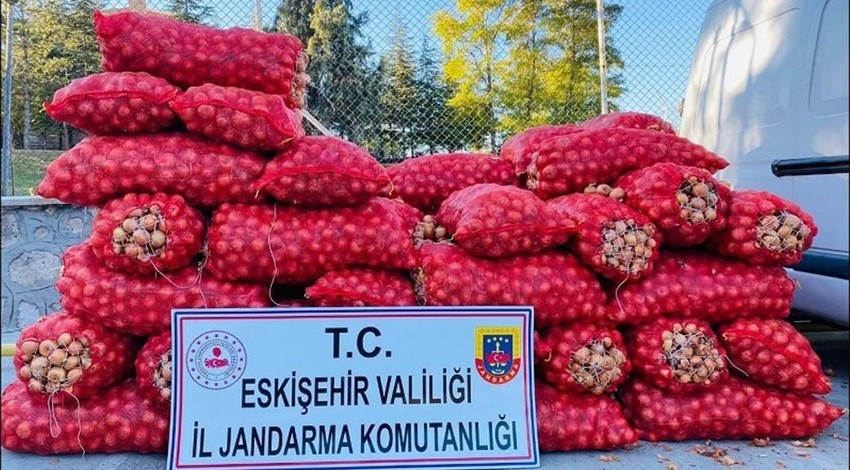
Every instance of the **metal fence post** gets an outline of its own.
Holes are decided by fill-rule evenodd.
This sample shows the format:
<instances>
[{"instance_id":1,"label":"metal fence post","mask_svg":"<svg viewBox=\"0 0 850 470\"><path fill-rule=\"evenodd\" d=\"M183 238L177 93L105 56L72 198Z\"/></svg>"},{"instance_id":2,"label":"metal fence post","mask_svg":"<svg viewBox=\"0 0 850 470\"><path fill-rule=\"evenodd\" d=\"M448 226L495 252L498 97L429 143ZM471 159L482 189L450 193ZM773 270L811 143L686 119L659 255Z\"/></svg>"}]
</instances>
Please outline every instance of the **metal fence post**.
<instances>
[{"instance_id":1,"label":"metal fence post","mask_svg":"<svg viewBox=\"0 0 850 470\"><path fill-rule=\"evenodd\" d=\"M604 0L597 0L597 18L598 40L598 45L601 101L601 114L608 114L607 73L606 40L604 13Z\"/></svg>"},{"instance_id":2,"label":"metal fence post","mask_svg":"<svg viewBox=\"0 0 850 470\"><path fill-rule=\"evenodd\" d=\"M12 73L13 69L12 64L12 49L14 2L8 0L4 2L7 6L6 10L6 22L5 53L5 74L3 88L3 134L2 157L2 186L0 194L4 196L9 194L8 187L8 182L11 171L11 146L12 142L11 129L11 107Z\"/></svg>"}]
</instances>

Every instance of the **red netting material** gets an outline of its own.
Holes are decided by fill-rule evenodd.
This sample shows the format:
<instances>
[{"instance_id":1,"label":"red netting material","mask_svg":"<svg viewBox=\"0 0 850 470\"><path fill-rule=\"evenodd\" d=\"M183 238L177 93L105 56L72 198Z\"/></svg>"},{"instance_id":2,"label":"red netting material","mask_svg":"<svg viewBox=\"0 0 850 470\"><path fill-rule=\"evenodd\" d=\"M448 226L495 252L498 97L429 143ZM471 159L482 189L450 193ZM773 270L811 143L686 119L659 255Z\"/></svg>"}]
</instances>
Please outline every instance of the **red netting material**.
<instances>
[{"instance_id":1,"label":"red netting material","mask_svg":"<svg viewBox=\"0 0 850 470\"><path fill-rule=\"evenodd\" d=\"M732 192L728 215L728 222L724 230L711 237L708 241L707 247L717 253L742 259L752 264L761 264L791 266L800 262L803 252L810 248L818 230L811 215L792 202L765 191L743 190Z\"/></svg>"},{"instance_id":2,"label":"red netting material","mask_svg":"<svg viewBox=\"0 0 850 470\"><path fill-rule=\"evenodd\" d=\"M180 89L163 79L144 73L125 72L121 73L105 72L75 79L65 86L56 91L51 102L44 105L45 112L54 120L66 122L79 129L95 135L152 133L168 128L176 122L177 118L174 112L169 108L169 103L182 93Z\"/></svg>"},{"instance_id":3,"label":"red netting material","mask_svg":"<svg viewBox=\"0 0 850 470\"><path fill-rule=\"evenodd\" d=\"M94 255L89 245L87 243L69 248L63 256L64 267L56 285L63 308L69 313L87 320L101 323L111 328L139 336L148 336L160 333L170 328L171 308L264 307L269 306L268 286L221 281L193 266L155 276L125 273L109 270Z\"/></svg>"},{"instance_id":4,"label":"red netting material","mask_svg":"<svg viewBox=\"0 0 850 470\"><path fill-rule=\"evenodd\" d=\"M293 204L316 207L331 206L352 206L364 203L390 186L390 179L381 164L365 150L350 142L332 136L308 136L297 139L267 164L262 177L258 183L260 189L281 201Z\"/></svg>"},{"instance_id":5,"label":"red netting material","mask_svg":"<svg viewBox=\"0 0 850 470\"><path fill-rule=\"evenodd\" d=\"M400 198L388 199L386 200L394 206L404 222L404 226L412 232L416 230L423 219L424 215L420 210L404 202Z\"/></svg>"},{"instance_id":6,"label":"red netting material","mask_svg":"<svg viewBox=\"0 0 850 470\"><path fill-rule=\"evenodd\" d=\"M720 323L744 317L773 318L785 318L790 312L795 285L783 268L751 265L742 261L722 257L700 251L684 250L670 250L661 252L652 275L638 282L625 285L618 291L609 304L609 317L617 323L641 323L663 315L676 315L703 319L711 323Z\"/></svg>"},{"instance_id":7,"label":"red netting material","mask_svg":"<svg viewBox=\"0 0 850 470\"><path fill-rule=\"evenodd\" d=\"M101 206L111 199L129 193L145 193L160 192L181 195L191 205L197 207L213 207L227 201L248 202L255 200L255 183L261 174L267 160L258 154L226 145L214 143L183 133L163 133L139 136L107 136L86 138L70 150L63 153L47 167L45 176L37 188L37 193L46 198L55 198L68 203L84 206Z\"/></svg>"},{"instance_id":8,"label":"red netting material","mask_svg":"<svg viewBox=\"0 0 850 470\"><path fill-rule=\"evenodd\" d=\"M407 203L427 213L434 213L446 198L455 191L480 183L493 183L503 185L516 184L516 177L511 163L489 154L450 153L424 156L409 159L387 167L387 173L393 184L391 195L400 197Z\"/></svg>"},{"instance_id":9,"label":"red netting material","mask_svg":"<svg viewBox=\"0 0 850 470\"><path fill-rule=\"evenodd\" d=\"M580 191L590 184L612 183L626 173L664 161L703 168L713 173L728 166L728 162L710 151L681 137L652 130L636 129L599 129L580 132L545 140L535 147L532 163L524 171L528 176L526 186L544 199Z\"/></svg>"},{"instance_id":10,"label":"red netting material","mask_svg":"<svg viewBox=\"0 0 850 470\"><path fill-rule=\"evenodd\" d=\"M708 323L695 319L671 318L660 318L652 322L642 325L628 332L626 336L626 345L636 374L642 377L654 386L670 393L687 394L718 385L727 379L729 374L726 353Z\"/></svg>"},{"instance_id":11,"label":"red netting material","mask_svg":"<svg viewBox=\"0 0 850 470\"><path fill-rule=\"evenodd\" d=\"M5 450L46 455L97 453L166 453L168 445L169 415L168 407L159 407L143 397L134 385L131 378L108 388L96 395L79 402L64 394L60 404L58 395L56 405L48 410L43 401L27 393L26 385L18 382L9 385L2 394L2 445Z\"/></svg>"},{"instance_id":12,"label":"red netting material","mask_svg":"<svg viewBox=\"0 0 850 470\"><path fill-rule=\"evenodd\" d=\"M650 130L675 135L676 131L670 123L657 116L643 113L633 112L611 112L588 120L580 124L580 127L586 130L603 129L612 129L621 128Z\"/></svg>"},{"instance_id":13,"label":"red netting material","mask_svg":"<svg viewBox=\"0 0 850 470\"><path fill-rule=\"evenodd\" d=\"M596 396L585 394L570 394L562 393L547 385L539 382L535 386L535 393L537 417L537 428L540 450L546 452L581 450L600 450L617 448L636 443L639 437L626 420L620 405L613 398L606 396Z\"/></svg>"},{"instance_id":14,"label":"red netting material","mask_svg":"<svg viewBox=\"0 0 850 470\"><path fill-rule=\"evenodd\" d=\"M625 192L625 203L648 217L660 231L666 246L692 246L702 244L712 235L726 227L728 206L732 190L719 182L706 170L664 162L626 174L614 184Z\"/></svg>"},{"instance_id":15,"label":"red netting material","mask_svg":"<svg viewBox=\"0 0 850 470\"><path fill-rule=\"evenodd\" d=\"M166 407L170 405L172 377L172 339L170 331L165 331L157 335L147 338L135 361L135 385L140 394L148 401Z\"/></svg>"},{"instance_id":16,"label":"red netting material","mask_svg":"<svg viewBox=\"0 0 850 470\"><path fill-rule=\"evenodd\" d=\"M832 389L830 382L821 369L821 361L806 338L790 324L781 320L740 319L719 328L718 333L726 348L733 364L750 379L775 387L803 394L829 394Z\"/></svg>"},{"instance_id":17,"label":"red netting material","mask_svg":"<svg viewBox=\"0 0 850 470\"><path fill-rule=\"evenodd\" d=\"M417 305L412 282L408 274L396 271L389 271L361 268L343 270L329 272L317 280L315 284L306 289L306 293L311 302L320 307L373 306L413 306Z\"/></svg>"},{"instance_id":18,"label":"red netting material","mask_svg":"<svg viewBox=\"0 0 850 470\"><path fill-rule=\"evenodd\" d=\"M204 218L200 212L187 204L181 196L160 193L150 194L138 194L132 193L110 201L98 212L93 221L90 242L94 254L110 269L133 273L150 273L156 271L170 271L188 266L201 250L206 228Z\"/></svg>"},{"instance_id":19,"label":"red netting material","mask_svg":"<svg viewBox=\"0 0 850 470\"><path fill-rule=\"evenodd\" d=\"M604 277L618 282L639 280L652 272L654 262L658 259L662 238L648 218L630 207L613 199L597 194L571 194L548 201L549 207L578 223L578 231L571 241L571 247L584 263Z\"/></svg>"},{"instance_id":20,"label":"red netting material","mask_svg":"<svg viewBox=\"0 0 850 470\"><path fill-rule=\"evenodd\" d=\"M302 108L304 89L310 78L304 72L308 63L301 41L296 37L279 33L264 33L243 28L218 29L184 22L162 15L126 11L105 15L98 11L94 16L94 27L102 57L103 70L118 72L128 71L147 72L184 88L210 83L223 86L232 86L284 96L289 108Z\"/></svg>"},{"instance_id":21,"label":"red netting material","mask_svg":"<svg viewBox=\"0 0 850 470\"><path fill-rule=\"evenodd\" d=\"M539 328L580 320L593 320L601 318L605 296L596 277L574 257L566 253L551 251L533 255L494 259L474 258L455 244L426 242L420 247L421 269L417 276L417 294L422 305L444 305L453 306L476 305L532 305L535 309L535 327Z\"/></svg>"},{"instance_id":22,"label":"red netting material","mask_svg":"<svg viewBox=\"0 0 850 470\"><path fill-rule=\"evenodd\" d=\"M300 112L289 109L282 96L269 94L233 87L226 87L210 84L205 84L198 87L192 87L171 103L171 107L179 116L189 131L213 140L253 150L274 151L285 149L291 140L304 135Z\"/></svg>"},{"instance_id":23,"label":"red netting material","mask_svg":"<svg viewBox=\"0 0 850 470\"><path fill-rule=\"evenodd\" d=\"M65 392L79 398L87 397L127 376L132 369L133 359L137 350L132 337L109 329L98 324L60 312L43 317L23 330L17 342L13 363L19 379L35 395L46 398L54 394L53 401Z\"/></svg>"},{"instance_id":24,"label":"red netting material","mask_svg":"<svg viewBox=\"0 0 850 470\"><path fill-rule=\"evenodd\" d=\"M614 392L619 385L624 382L631 368L621 334L613 328L584 323L578 323L567 326L545 329L535 341L540 341L541 353L548 352L538 363L537 372L548 384L563 392L572 393L592 393L597 395Z\"/></svg>"},{"instance_id":25,"label":"red netting material","mask_svg":"<svg viewBox=\"0 0 850 470\"><path fill-rule=\"evenodd\" d=\"M571 124L563 124L561 125L545 125L533 127L515 135L504 142L500 150L500 157L512 164L516 173L521 174L526 171L532 160L532 155L535 147L541 142L550 138L559 136L568 135L583 130L579 126Z\"/></svg>"},{"instance_id":26,"label":"red netting material","mask_svg":"<svg viewBox=\"0 0 850 470\"><path fill-rule=\"evenodd\" d=\"M620 394L626 416L637 431L640 439L651 441L679 441L691 439L728 439L767 438L780 439L813 437L824 430L845 413L841 409L827 402L811 396L801 396L779 390L772 389L731 376L725 383L685 396L666 393L641 380L629 380L621 389Z\"/></svg>"},{"instance_id":27,"label":"red netting material","mask_svg":"<svg viewBox=\"0 0 850 470\"><path fill-rule=\"evenodd\" d=\"M227 280L248 280L299 285L309 284L328 272L349 267L369 267L385 269L413 269L417 264L416 252L411 241L413 229L407 214L400 210L398 203L382 198L375 198L360 206L310 210L292 206L224 204L215 211L209 231L209 258L207 267L217 278Z\"/></svg>"},{"instance_id":28,"label":"red netting material","mask_svg":"<svg viewBox=\"0 0 850 470\"><path fill-rule=\"evenodd\" d=\"M576 225L569 217L563 216L529 191L512 186L502 186L494 184L479 184L456 191L444 201L436 215L436 221L446 227L455 242L471 254L478 256L496 258L522 254L533 254L564 243L576 229Z\"/></svg>"}]
</instances>

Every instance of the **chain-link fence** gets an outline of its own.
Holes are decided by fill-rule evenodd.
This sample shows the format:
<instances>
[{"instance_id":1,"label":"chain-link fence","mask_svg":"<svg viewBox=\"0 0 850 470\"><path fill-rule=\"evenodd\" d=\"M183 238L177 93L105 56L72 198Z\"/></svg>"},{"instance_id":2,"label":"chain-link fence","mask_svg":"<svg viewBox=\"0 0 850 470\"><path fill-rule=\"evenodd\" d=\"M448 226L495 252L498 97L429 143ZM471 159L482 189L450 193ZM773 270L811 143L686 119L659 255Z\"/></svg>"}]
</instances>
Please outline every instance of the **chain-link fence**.
<instances>
[{"instance_id":1,"label":"chain-link fence","mask_svg":"<svg viewBox=\"0 0 850 470\"><path fill-rule=\"evenodd\" d=\"M531 126L547 123L577 122L599 114L601 108L596 0L79 0L18 0L13 7L11 121L13 194L28 194L44 167L43 154L32 151L66 149L84 136L81 132L49 120L40 106L71 79L99 71L99 57L91 25L91 13L97 8L108 10L128 8L166 13L185 20L221 27L236 26L292 33L302 40L311 60L307 70L311 77L305 108L333 133L359 144L385 163L423 154L461 150L495 152L506 138ZM640 111L660 115L676 125L696 39L709 0L605 0L608 109ZM3 23L5 32L8 6L4 0ZM304 123L309 132L319 133L312 125ZM4 40L3 75L6 69Z\"/></svg>"}]
</instances>

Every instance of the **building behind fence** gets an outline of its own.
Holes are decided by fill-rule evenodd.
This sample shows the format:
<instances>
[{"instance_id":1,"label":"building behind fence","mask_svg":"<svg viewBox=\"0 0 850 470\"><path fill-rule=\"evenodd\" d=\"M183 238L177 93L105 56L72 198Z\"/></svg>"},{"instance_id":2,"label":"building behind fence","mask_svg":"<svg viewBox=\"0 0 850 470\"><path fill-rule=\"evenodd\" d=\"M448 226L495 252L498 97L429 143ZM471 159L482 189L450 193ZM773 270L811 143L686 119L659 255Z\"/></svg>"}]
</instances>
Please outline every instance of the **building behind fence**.
<instances>
[{"instance_id":1,"label":"building behind fence","mask_svg":"<svg viewBox=\"0 0 850 470\"><path fill-rule=\"evenodd\" d=\"M495 152L506 138L533 125L581 121L601 112L596 0L186 0L100 0L19 0L13 8L11 141L12 145L12 194L28 194L40 178L46 163L60 150L76 143L84 134L49 120L40 107L54 92L74 78L99 71L99 59L91 25L91 11L129 8L164 12L185 20L221 27L239 27L288 32L301 38L310 56L307 109L332 132L365 147L380 160L387 163L424 154L457 150ZM609 109L651 112L676 123L697 36L709 0L605 0L604 9ZM7 28L8 4L3 0L3 28ZM7 73L4 44L3 75ZM309 132L317 131L305 122Z\"/></svg>"}]
</instances>

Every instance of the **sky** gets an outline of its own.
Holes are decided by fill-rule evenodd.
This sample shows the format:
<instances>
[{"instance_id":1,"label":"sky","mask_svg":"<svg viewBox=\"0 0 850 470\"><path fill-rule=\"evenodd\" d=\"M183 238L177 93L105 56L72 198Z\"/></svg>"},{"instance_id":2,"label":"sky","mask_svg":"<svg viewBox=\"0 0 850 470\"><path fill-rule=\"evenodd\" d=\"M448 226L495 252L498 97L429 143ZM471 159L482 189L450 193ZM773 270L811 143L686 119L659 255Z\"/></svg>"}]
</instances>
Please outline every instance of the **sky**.
<instances>
[{"instance_id":1,"label":"sky","mask_svg":"<svg viewBox=\"0 0 850 470\"><path fill-rule=\"evenodd\" d=\"M662 116L678 124L677 106L683 97L692 59L692 55L704 14L711 0L616 0L623 8L622 16L609 33L609 38L619 50L625 63L623 74L626 90L616 101L621 110L648 112ZM441 10L453 11L456 0L352 0L356 12L368 12L369 21L363 31L371 43L373 51L380 54L388 50L394 23L400 19L404 21L413 44L418 46L425 37L439 50L439 40L432 33L432 19L435 13ZM260 2L265 26L272 23L275 11L281 0L200 0L216 9L215 22L221 26L252 26L255 3ZM148 8L164 9L168 0L147 0ZM122 7L127 5L127 0L105 0L107 7Z\"/></svg>"}]
</instances>

